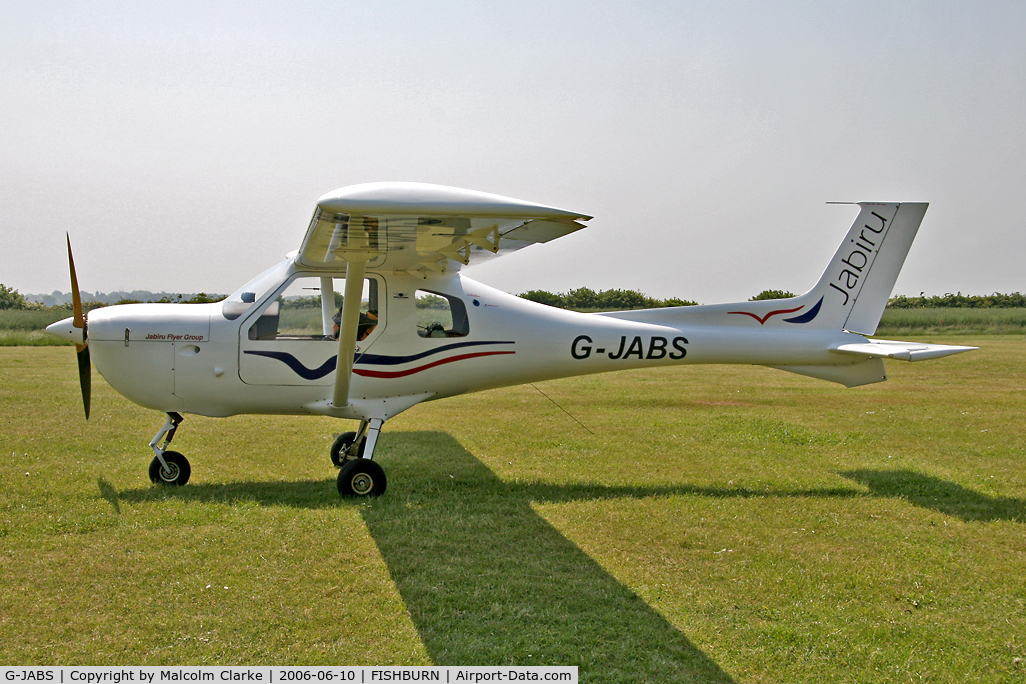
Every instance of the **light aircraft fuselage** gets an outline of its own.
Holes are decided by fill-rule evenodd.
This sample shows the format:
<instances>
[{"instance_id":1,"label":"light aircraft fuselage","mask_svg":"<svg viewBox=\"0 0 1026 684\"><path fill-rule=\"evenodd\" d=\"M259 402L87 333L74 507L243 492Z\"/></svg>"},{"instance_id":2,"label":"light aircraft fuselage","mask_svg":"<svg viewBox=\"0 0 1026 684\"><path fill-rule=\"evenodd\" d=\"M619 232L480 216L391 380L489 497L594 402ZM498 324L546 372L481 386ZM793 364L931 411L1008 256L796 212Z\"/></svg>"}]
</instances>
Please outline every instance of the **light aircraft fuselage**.
<instances>
[{"instance_id":1,"label":"light aircraft fuselage","mask_svg":"<svg viewBox=\"0 0 1026 684\"><path fill-rule=\"evenodd\" d=\"M580 313L558 309L510 295L457 274L426 280L381 276L379 333L370 342L357 342L350 393L352 404L341 409L330 405L327 393L334 384L338 343L328 334L316 339L248 339L247 331L255 324L265 301L275 299L274 287L245 314L230 321L223 313L223 304L132 304L93 310L89 316L89 342L94 364L110 385L134 402L153 409L219 417L246 413L323 414L360 420L364 402L394 401L407 397L439 398L510 385L592 373L690 363L740 363L772 366L834 364L847 359L830 349L848 343L867 343L864 336L837 330L804 331L799 328L768 328L749 318L721 311L714 317L702 307L683 307L675 311L680 320L673 325L626 320L613 316ZM426 289L461 298L466 307L468 330L465 336L422 337L418 335L415 291ZM291 277L308 275L289 261L275 267L281 288ZM748 303L727 308L761 308Z\"/></svg>"}]
</instances>

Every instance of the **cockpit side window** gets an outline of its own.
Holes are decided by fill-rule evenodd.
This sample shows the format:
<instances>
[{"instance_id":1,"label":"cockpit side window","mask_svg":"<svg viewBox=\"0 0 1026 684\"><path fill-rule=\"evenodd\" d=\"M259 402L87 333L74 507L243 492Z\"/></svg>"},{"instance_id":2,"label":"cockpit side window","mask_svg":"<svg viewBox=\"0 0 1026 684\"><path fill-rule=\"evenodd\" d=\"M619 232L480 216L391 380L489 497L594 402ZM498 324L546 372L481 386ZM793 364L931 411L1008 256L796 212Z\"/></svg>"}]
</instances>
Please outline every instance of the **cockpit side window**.
<instances>
[{"instance_id":1,"label":"cockpit side window","mask_svg":"<svg viewBox=\"0 0 1026 684\"><path fill-rule=\"evenodd\" d=\"M465 304L461 298L436 291L417 290L415 297L418 317L417 330L420 337L437 338L462 337L469 335L469 321Z\"/></svg>"},{"instance_id":2,"label":"cockpit side window","mask_svg":"<svg viewBox=\"0 0 1026 684\"><path fill-rule=\"evenodd\" d=\"M338 339L345 286L345 278L302 276L292 279L263 310L249 328L247 337L251 340L312 340L333 341ZM364 282L357 339L362 340L369 336L378 325L378 281L368 277Z\"/></svg>"}]
</instances>

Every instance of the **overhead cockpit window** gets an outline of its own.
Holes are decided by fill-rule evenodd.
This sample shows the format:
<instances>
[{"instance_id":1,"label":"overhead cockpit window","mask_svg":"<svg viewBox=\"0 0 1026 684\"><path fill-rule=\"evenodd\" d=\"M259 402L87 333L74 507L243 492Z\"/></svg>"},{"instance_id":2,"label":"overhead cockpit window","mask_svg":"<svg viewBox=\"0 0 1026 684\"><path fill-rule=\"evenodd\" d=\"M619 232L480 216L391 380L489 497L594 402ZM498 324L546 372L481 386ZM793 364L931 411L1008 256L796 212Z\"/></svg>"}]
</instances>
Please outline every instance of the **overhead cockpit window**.
<instances>
[{"instance_id":1,"label":"overhead cockpit window","mask_svg":"<svg viewBox=\"0 0 1026 684\"><path fill-rule=\"evenodd\" d=\"M438 338L460 337L467 336L469 332L469 322L465 305L461 298L438 292L419 290L415 293L418 318L418 333L421 337Z\"/></svg>"},{"instance_id":2,"label":"overhead cockpit window","mask_svg":"<svg viewBox=\"0 0 1026 684\"><path fill-rule=\"evenodd\" d=\"M328 277L296 277L265 308L249 328L248 337L252 340L312 340L333 341L339 339L345 279ZM357 341L366 339L378 326L378 283L374 278L367 278L364 282L357 333Z\"/></svg>"}]
</instances>

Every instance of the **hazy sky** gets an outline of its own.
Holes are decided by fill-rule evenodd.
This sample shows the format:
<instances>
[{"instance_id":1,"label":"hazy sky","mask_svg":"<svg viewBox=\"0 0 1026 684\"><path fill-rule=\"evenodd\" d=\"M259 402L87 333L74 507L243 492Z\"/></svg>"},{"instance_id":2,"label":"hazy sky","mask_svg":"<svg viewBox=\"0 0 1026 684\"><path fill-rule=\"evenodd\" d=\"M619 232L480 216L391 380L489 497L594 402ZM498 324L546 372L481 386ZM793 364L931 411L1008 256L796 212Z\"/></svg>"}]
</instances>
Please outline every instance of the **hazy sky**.
<instances>
[{"instance_id":1,"label":"hazy sky","mask_svg":"<svg viewBox=\"0 0 1026 684\"><path fill-rule=\"evenodd\" d=\"M507 291L627 288L712 302L742 300L768 287L803 292L815 282L857 211L827 201L929 200L931 205L895 290L903 294L1023 292L1026 225L1021 206L1026 184L1026 2L838 2L534 1L181 2L3 0L0 11L0 282L29 294L69 289L63 234L71 232L82 289L228 292L298 247L318 196L335 188L368 181L405 180L461 186L593 214L588 230L469 269L468 275Z\"/></svg>"}]
</instances>

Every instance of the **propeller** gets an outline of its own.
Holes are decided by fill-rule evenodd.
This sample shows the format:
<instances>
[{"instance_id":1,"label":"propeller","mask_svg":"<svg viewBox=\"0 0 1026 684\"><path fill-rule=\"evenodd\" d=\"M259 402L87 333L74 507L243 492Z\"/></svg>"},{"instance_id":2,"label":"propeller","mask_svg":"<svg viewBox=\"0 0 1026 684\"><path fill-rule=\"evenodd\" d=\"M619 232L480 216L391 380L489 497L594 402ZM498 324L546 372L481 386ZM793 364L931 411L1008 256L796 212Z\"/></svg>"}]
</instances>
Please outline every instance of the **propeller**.
<instances>
[{"instance_id":1,"label":"propeller","mask_svg":"<svg viewBox=\"0 0 1026 684\"><path fill-rule=\"evenodd\" d=\"M76 347L80 382L86 419L89 419L91 391L91 365L88 346L87 326L85 317L83 313L81 299L72 252L70 240L70 234L67 238L73 305L73 316L72 323L73 327L81 330L81 344L76 339Z\"/></svg>"}]
</instances>

